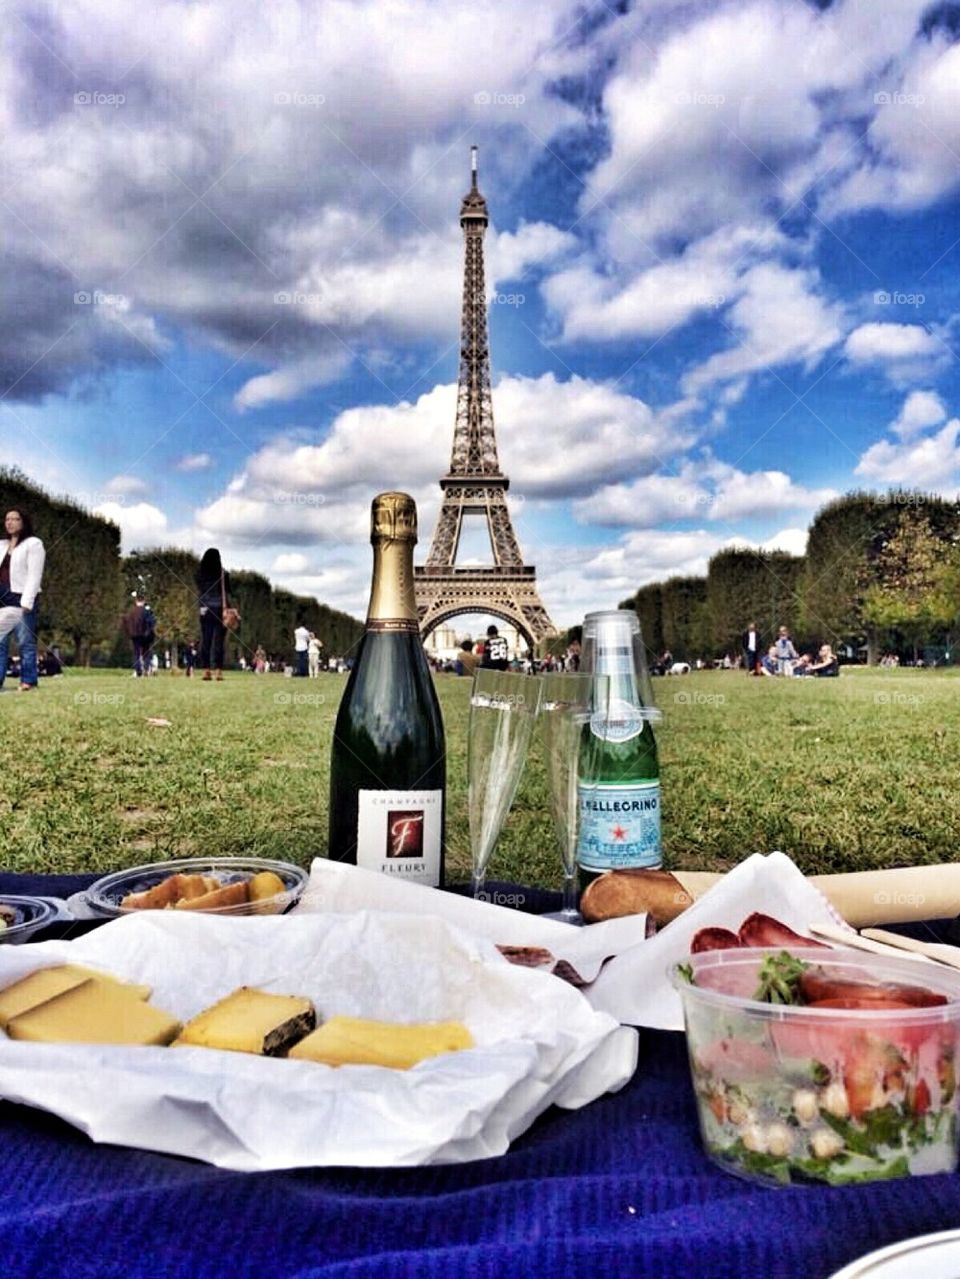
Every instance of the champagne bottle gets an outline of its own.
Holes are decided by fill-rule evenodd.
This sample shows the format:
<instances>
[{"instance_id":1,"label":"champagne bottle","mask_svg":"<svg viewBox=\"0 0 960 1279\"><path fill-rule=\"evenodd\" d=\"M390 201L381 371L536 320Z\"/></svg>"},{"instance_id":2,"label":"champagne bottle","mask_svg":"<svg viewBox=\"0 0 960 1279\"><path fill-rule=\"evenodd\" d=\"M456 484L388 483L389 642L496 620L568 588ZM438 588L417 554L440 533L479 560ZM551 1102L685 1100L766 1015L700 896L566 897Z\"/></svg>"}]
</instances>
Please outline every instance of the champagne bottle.
<instances>
[{"instance_id":1,"label":"champagne bottle","mask_svg":"<svg viewBox=\"0 0 960 1279\"><path fill-rule=\"evenodd\" d=\"M417 539L417 514L413 499L404 493L384 493L373 499L370 535L374 550L373 580L365 632L338 711L331 758L329 857L422 885L443 886L445 748L443 724L436 692L421 642L414 591L413 549Z\"/></svg>"},{"instance_id":2,"label":"champagne bottle","mask_svg":"<svg viewBox=\"0 0 960 1279\"><path fill-rule=\"evenodd\" d=\"M616 610L588 614L584 621L582 670L609 677L609 701L595 709L591 722L583 731L601 737L600 760L593 777L580 785L581 827L578 854L581 889L604 870L659 867L662 863L659 765L652 721L660 716L653 704L641 648L638 616L630 610Z\"/></svg>"}]
</instances>

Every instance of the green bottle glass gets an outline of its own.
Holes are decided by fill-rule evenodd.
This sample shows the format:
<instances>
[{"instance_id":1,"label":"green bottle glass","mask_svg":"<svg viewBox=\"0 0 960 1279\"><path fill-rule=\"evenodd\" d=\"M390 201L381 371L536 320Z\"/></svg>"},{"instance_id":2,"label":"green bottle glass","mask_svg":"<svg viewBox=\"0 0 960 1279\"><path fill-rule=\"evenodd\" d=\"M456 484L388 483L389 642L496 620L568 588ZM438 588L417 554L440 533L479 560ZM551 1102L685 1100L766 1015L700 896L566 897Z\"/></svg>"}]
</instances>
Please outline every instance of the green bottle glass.
<instances>
[{"instance_id":1,"label":"green bottle glass","mask_svg":"<svg viewBox=\"0 0 960 1279\"><path fill-rule=\"evenodd\" d=\"M329 857L422 885L440 887L444 882L445 731L434 684L423 650L414 593L413 551L417 538L417 515L413 498L401 493L385 493L375 498L372 507L373 579L366 628L337 715L331 756Z\"/></svg>"},{"instance_id":2,"label":"green bottle glass","mask_svg":"<svg viewBox=\"0 0 960 1279\"><path fill-rule=\"evenodd\" d=\"M639 620L631 610L614 610L588 614L584 621L581 670L610 677L608 706L598 707L585 731L603 738L593 778L580 785L581 831L578 846L578 864L581 889L599 874L612 869L656 868L662 865L659 766L653 723L660 716L653 703L640 637Z\"/></svg>"}]
</instances>

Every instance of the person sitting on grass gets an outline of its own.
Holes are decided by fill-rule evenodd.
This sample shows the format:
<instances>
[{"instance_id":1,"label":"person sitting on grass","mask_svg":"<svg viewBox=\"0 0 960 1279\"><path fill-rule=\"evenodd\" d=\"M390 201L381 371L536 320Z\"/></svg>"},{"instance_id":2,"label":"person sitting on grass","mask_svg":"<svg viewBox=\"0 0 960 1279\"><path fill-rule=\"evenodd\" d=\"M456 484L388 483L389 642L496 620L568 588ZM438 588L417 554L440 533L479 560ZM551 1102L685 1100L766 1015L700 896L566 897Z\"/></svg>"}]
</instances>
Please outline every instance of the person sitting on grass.
<instances>
[{"instance_id":1,"label":"person sitting on grass","mask_svg":"<svg viewBox=\"0 0 960 1279\"><path fill-rule=\"evenodd\" d=\"M824 644L820 647L816 661L809 663L806 673L819 677L837 677L839 673L839 666L838 659L829 644Z\"/></svg>"},{"instance_id":2,"label":"person sitting on grass","mask_svg":"<svg viewBox=\"0 0 960 1279\"><path fill-rule=\"evenodd\" d=\"M777 655L777 650L775 645L770 645L765 655L761 660L759 668L761 676L775 677L779 675L779 665Z\"/></svg>"}]
</instances>

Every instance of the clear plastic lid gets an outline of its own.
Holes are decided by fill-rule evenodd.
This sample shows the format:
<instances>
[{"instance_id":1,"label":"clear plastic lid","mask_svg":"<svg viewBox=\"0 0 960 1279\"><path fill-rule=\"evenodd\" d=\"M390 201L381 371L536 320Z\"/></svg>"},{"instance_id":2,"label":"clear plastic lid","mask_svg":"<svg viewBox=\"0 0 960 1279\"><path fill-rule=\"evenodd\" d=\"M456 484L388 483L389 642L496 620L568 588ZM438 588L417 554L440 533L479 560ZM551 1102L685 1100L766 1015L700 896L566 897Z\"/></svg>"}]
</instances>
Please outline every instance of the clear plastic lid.
<instances>
[{"instance_id":1,"label":"clear plastic lid","mask_svg":"<svg viewBox=\"0 0 960 1279\"><path fill-rule=\"evenodd\" d=\"M593 612L586 615L582 630L581 670L585 673L607 674L611 680L611 706L619 701L632 702L635 715L651 722L658 722L663 716L655 703L638 616L633 610L618 609Z\"/></svg>"},{"instance_id":2,"label":"clear plastic lid","mask_svg":"<svg viewBox=\"0 0 960 1279\"><path fill-rule=\"evenodd\" d=\"M18 943L26 940L35 933L63 917L62 904L55 898L3 895L0 899L0 943Z\"/></svg>"}]
</instances>

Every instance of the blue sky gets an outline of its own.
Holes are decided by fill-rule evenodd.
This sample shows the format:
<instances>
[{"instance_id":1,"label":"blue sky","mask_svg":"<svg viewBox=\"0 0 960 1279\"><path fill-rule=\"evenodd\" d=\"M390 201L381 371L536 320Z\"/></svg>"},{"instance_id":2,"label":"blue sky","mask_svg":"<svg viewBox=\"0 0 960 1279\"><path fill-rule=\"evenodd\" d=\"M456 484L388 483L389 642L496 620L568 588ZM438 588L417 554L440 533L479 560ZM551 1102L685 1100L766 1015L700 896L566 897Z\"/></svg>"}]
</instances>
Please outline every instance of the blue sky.
<instances>
[{"instance_id":1,"label":"blue sky","mask_svg":"<svg viewBox=\"0 0 960 1279\"><path fill-rule=\"evenodd\" d=\"M5 282L0 340L0 460L118 520L126 546L218 544L228 560L360 615L368 592L368 501L380 489L403 486L418 498L425 556L452 437L462 261L458 211L474 142L492 218L487 247L495 417L518 533L553 618L563 626L670 573L702 572L714 551L735 543L801 550L812 513L838 492L904 485L955 495L960 487L960 43L960 6L908 0L605 4L543 3L519 9L501 0L281 3L79 0L71 5L12 3L2 38L0 193Z\"/></svg>"}]
</instances>

